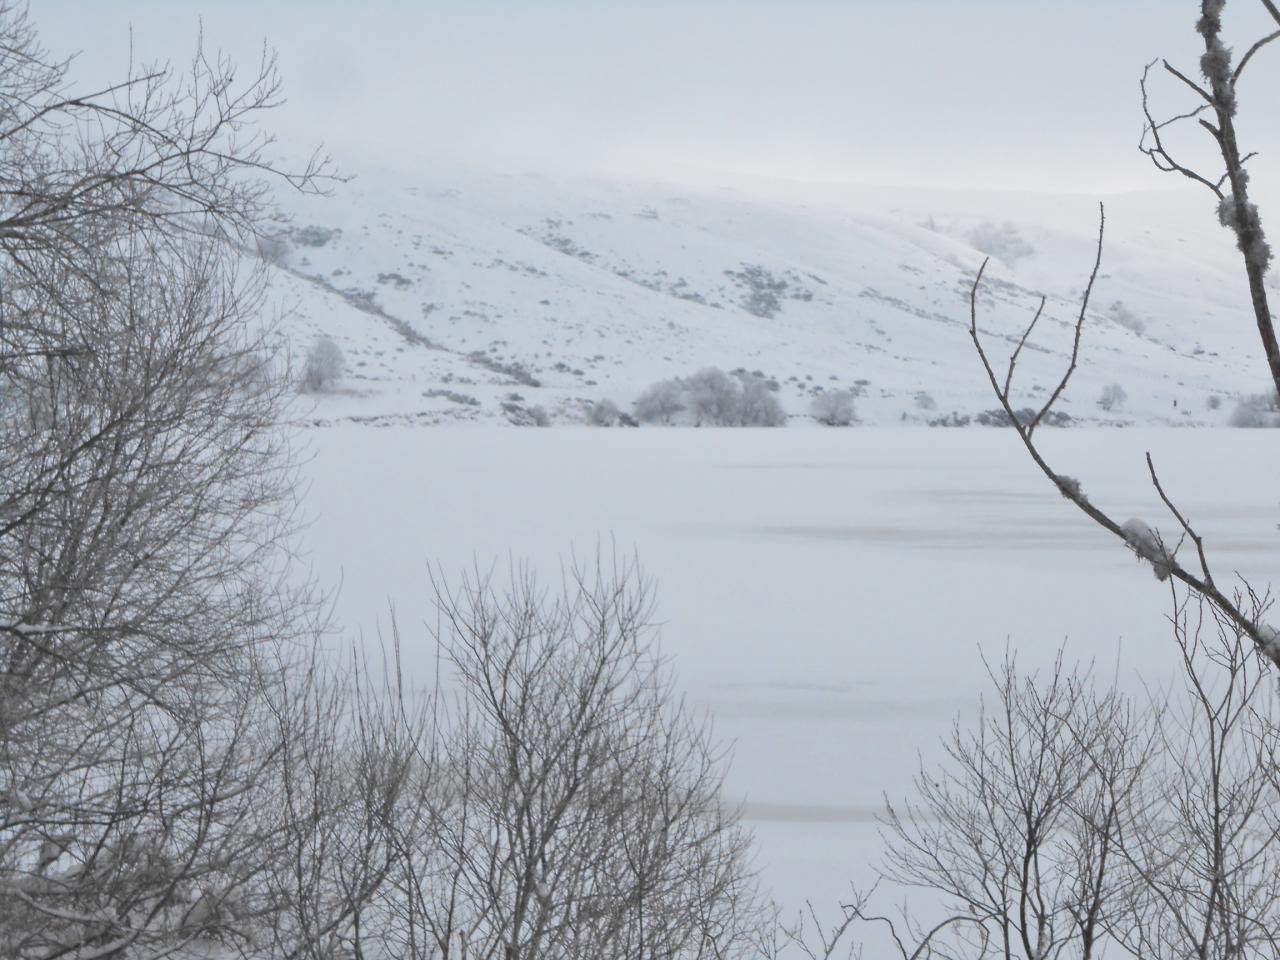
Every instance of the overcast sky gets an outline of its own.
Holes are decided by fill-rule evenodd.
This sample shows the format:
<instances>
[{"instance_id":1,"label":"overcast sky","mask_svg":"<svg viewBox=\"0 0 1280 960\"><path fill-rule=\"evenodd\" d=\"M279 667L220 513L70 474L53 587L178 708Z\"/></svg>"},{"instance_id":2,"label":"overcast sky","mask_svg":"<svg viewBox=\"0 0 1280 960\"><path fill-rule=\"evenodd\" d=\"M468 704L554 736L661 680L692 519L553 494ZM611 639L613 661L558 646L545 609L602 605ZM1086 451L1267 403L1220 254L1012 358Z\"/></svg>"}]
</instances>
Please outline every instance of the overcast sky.
<instances>
[{"instance_id":1,"label":"overcast sky","mask_svg":"<svg viewBox=\"0 0 1280 960\"><path fill-rule=\"evenodd\" d=\"M271 120L285 140L302 144L323 140L351 165L363 154L402 166L433 156L513 169L570 170L629 176L679 177L682 172L745 174L800 180L1026 189L1095 193L1167 185L1134 149L1142 126L1137 83L1144 62L1162 54L1196 70L1196 0L477 0L110 0L41 0L31 9L47 44L59 52L84 51L78 70L92 79L118 75L126 62L131 24L138 56L180 59L192 50L201 15L207 42L249 60L264 39L277 49L290 103ZM1244 90L1243 137L1251 147L1272 148L1271 169L1280 163L1280 45ZM1254 0L1235 0L1227 6L1240 40L1266 27ZM1173 84L1158 87L1170 108L1187 103Z\"/></svg>"}]
</instances>

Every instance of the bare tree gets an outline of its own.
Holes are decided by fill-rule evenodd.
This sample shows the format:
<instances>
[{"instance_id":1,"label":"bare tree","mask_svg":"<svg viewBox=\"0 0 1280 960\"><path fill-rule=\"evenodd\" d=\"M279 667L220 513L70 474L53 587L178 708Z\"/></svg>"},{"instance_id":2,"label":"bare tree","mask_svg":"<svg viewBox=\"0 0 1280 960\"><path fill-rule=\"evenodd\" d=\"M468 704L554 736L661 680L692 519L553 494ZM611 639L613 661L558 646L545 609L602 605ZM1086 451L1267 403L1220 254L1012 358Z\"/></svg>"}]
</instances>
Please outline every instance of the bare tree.
<instances>
[{"instance_id":1,"label":"bare tree","mask_svg":"<svg viewBox=\"0 0 1280 960\"><path fill-rule=\"evenodd\" d=\"M375 956L394 926L399 895L391 881L399 853L400 824L422 814L421 784L434 782L431 700L408 690L401 679L398 640L392 658L371 668L362 652L353 651L350 663L336 669L319 664L305 675L288 674L272 696L271 722L259 742L269 747L276 763L266 771L256 797L266 802L250 833L270 840L270 856L263 859L263 875L253 883L267 931L256 938L273 956L327 958L341 952L360 957L370 948Z\"/></svg>"},{"instance_id":2,"label":"bare tree","mask_svg":"<svg viewBox=\"0 0 1280 960\"><path fill-rule=\"evenodd\" d=\"M66 65L45 55L22 8L0 5L0 541L0 950L15 958L174 956L211 937L242 953L271 936L286 956L319 956L342 937L351 942L380 875L386 810L404 781L406 718L359 694L357 676L317 660L313 647L323 611L288 566L295 477L287 437L279 426L288 386L264 322L262 272L241 253L270 210L265 176L317 190L318 165L294 175L272 166L252 121L279 100L270 56L246 84L237 84L230 64L198 50L188 74L147 68L88 95L66 90Z\"/></svg>"},{"instance_id":3,"label":"bare tree","mask_svg":"<svg viewBox=\"0 0 1280 960\"><path fill-rule=\"evenodd\" d=\"M1172 619L1182 663L1184 691L1163 714L1151 752L1151 761L1118 848L1130 877L1131 895L1108 920L1108 933L1134 956L1185 956L1211 958L1280 957L1280 795L1277 760L1280 755L1280 718L1268 662L1259 656L1249 639L1205 602L1181 598Z\"/></svg>"},{"instance_id":4,"label":"bare tree","mask_svg":"<svg viewBox=\"0 0 1280 960\"><path fill-rule=\"evenodd\" d=\"M333 390L341 381L345 371L345 358L340 347L329 336L321 336L314 341L306 356L302 377L302 387L307 392L327 392Z\"/></svg>"},{"instance_id":5,"label":"bare tree","mask_svg":"<svg viewBox=\"0 0 1280 960\"><path fill-rule=\"evenodd\" d=\"M603 398L590 406L587 413L587 423L593 426L604 427L612 427L619 424L623 415L615 402L607 398Z\"/></svg>"},{"instance_id":6,"label":"bare tree","mask_svg":"<svg viewBox=\"0 0 1280 960\"><path fill-rule=\"evenodd\" d=\"M764 915L748 860L749 838L720 797L723 758L706 725L674 697L669 673L649 640L650 588L634 565L571 572L562 593L546 594L523 572L500 594L490 578L469 579L456 594L442 587L438 593L444 626L438 637L445 661L456 673L457 693L449 712L437 712L440 734L435 777L420 791L426 801L401 835L395 881L398 926L393 951L403 956L491 958L730 957L749 955Z\"/></svg>"},{"instance_id":7,"label":"bare tree","mask_svg":"<svg viewBox=\"0 0 1280 960\"><path fill-rule=\"evenodd\" d=\"M1149 755L1151 721L1113 691L1095 692L1086 673L1066 671L1060 657L1047 677L1020 676L1009 658L993 676L995 698L990 712L984 708L972 732L957 725L945 744L946 760L940 769L923 769L915 781L917 799L902 809L889 806L887 879L942 894L944 913L971 919L946 931L954 950L969 955L1021 956L1031 960L1067 954L1087 958L1100 955L1106 923L1127 889L1118 852Z\"/></svg>"},{"instance_id":8,"label":"bare tree","mask_svg":"<svg viewBox=\"0 0 1280 960\"><path fill-rule=\"evenodd\" d=\"M642 422L670 424L675 417L686 409L685 390L678 379L666 379L654 383L643 391L636 399L633 406L636 419Z\"/></svg>"},{"instance_id":9,"label":"bare tree","mask_svg":"<svg viewBox=\"0 0 1280 960\"><path fill-rule=\"evenodd\" d=\"M1181 682L1170 693L1157 685L1137 699L1095 682L1090 671L1064 669L1061 656L1046 676L1020 675L1009 659L992 676L996 696L970 731L957 726L945 742L944 760L922 767L915 781L915 800L887 811L886 861L881 888L854 895L826 925L812 907L788 933L811 958L851 955L863 941L904 957L1088 958L1101 956L1231 958L1280 956L1280 784L1277 774L1280 716L1268 666L1245 636L1199 600L1180 603L1173 623L1181 656ZM870 902L884 895L884 885L924 895L906 902L896 918L871 913Z\"/></svg>"},{"instance_id":10,"label":"bare tree","mask_svg":"<svg viewBox=\"0 0 1280 960\"><path fill-rule=\"evenodd\" d=\"M740 381L716 367L708 367L694 373L682 381L684 390L688 398L687 405L693 416L695 426L712 425L737 425L741 420L742 401Z\"/></svg>"},{"instance_id":11,"label":"bare tree","mask_svg":"<svg viewBox=\"0 0 1280 960\"><path fill-rule=\"evenodd\" d=\"M1104 387L1099 396L1096 404L1103 410L1109 412L1117 412L1122 409L1127 400L1127 393L1119 383L1112 383Z\"/></svg>"},{"instance_id":12,"label":"bare tree","mask_svg":"<svg viewBox=\"0 0 1280 960\"><path fill-rule=\"evenodd\" d=\"M775 427L785 425L786 414L773 392L777 386L760 375L740 370L731 375L716 367L707 367L687 377L659 381L648 388L635 400L634 409L637 421L671 424L683 412L689 414L682 421L697 426L749 427L754 426Z\"/></svg>"}]
</instances>

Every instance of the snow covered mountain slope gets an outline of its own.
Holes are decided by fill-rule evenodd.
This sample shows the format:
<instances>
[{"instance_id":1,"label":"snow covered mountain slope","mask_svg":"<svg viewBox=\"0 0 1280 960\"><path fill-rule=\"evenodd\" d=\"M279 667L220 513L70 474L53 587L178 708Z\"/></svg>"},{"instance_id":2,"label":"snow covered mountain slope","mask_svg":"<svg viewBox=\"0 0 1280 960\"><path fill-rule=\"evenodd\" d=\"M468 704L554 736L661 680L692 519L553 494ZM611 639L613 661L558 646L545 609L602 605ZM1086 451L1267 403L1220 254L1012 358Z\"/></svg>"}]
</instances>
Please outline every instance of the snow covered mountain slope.
<instances>
[{"instance_id":1,"label":"snow covered mountain slope","mask_svg":"<svg viewBox=\"0 0 1280 960\"><path fill-rule=\"evenodd\" d=\"M343 390L301 404L309 422L532 422L539 407L555 422L580 422L593 401L610 397L625 409L647 384L709 366L756 372L772 381L793 424L811 424L811 397L820 390L853 389L862 423L955 421L996 407L968 337L968 291L983 256L993 257L980 298L979 325L999 361L1012 349L1043 293L1047 309L1014 378L1028 406L1044 397L1065 365L1078 299L1093 261L1098 209L1093 198L958 194L767 184L737 189L577 181L450 170L422 170L409 174L367 170L325 198L283 197L290 226L272 251L274 296L290 311L284 327L296 357L320 334L334 338L348 362ZM1060 407L1077 421L1156 424L1221 423L1238 395L1263 389L1253 326L1230 239L1192 194L1130 195L1109 200L1107 246L1088 319L1079 372ZM1104 411L1097 402L1108 385L1120 384L1126 398Z\"/></svg>"}]
</instances>

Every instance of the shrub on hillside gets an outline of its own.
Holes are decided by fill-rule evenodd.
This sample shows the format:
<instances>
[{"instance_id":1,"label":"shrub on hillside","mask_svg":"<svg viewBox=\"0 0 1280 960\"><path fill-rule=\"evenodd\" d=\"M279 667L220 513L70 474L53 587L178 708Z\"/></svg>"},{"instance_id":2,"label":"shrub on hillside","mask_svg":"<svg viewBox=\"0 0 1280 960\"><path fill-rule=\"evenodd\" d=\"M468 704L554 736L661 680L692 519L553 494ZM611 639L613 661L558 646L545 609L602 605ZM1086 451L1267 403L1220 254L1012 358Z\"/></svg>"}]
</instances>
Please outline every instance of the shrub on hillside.
<instances>
[{"instance_id":1,"label":"shrub on hillside","mask_svg":"<svg viewBox=\"0 0 1280 960\"><path fill-rule=\"evenodd\" d=\"M685 408L684 390L679 380L667 379L656 382L642 392L636 399L633 405L633 410L636 417L640 422L670 424Z\"/></svg>"},{"instance_id":2,"label":"shrub on hillside","mask_svg":"<svg viewBox=\"0 0 1280 960\"><path fill-rule=\"evenodd\" d=\"M707 367L695 373L684 381L686 395L689 401L688 406L693 415L696 425L736 425L737 416L741 403L739 382L717 367Z\"/></svg>"},{"instance_id":3,"label":"shrub on hillside","mask_svg":"<svg viewBox=\"0 0 1280 960\"><path fill-rule=\"evenodd\" d=\"M1115 412L1121 410L1127 400L1127 393L1120 384L1112 383L1103 388L1096 404L1103 410L1109 412Z\"/></svg>"},{"instance_id":4,"label":"shrub on hillside","mask_svg":"<svg viewBox=\"0 0 1280 960\"><path fill-rule=\"evenodd\" d=\"M740 409L738 415L739 424L743 426L756 426L775 427L784 426L786 422L786 414L766 379L754 374L739 375L740 387Z\"/></svg>"},{"instance_id":5,"label":"shrub on hillside","mask_svg":"<svg viewBox=\"0 0 1280 960\"><path fill-rule=\"evenodd\" d=\"M1263 428L1280 426L1280 412L1277 408L1277 401L1274 395L1267 393L1242 398L1231 413L1229 423L1232 427L1243 428Z\"/></svg>"},{"instance_id":6,"label":"shrub on hillside","mask_svg":"<svg viewBox=\"0 0 1280 960\"><path fill-rule=\"evenodd\" d=\"M776 397L770 381L757 374L740 371L730 374L716 367L707 367L687 377L660 381L647 388L635 401L634 409L637 420L648 423L682 423L694 426L757 426L775 427L785 425L786 414Z\"/></svg>"},{"instance_id":7,"label":"shrub on hillside","mask_svg":"<svg viewBox=\"0 0 1280 960\"><path fill-rule=\"evenodd\" d=\"M315 393L331 392L341 381L345 371L345 358L341 350L333 340L326 336L319 336L313 344L306 357L302 379L303 391Z\"/></svg>"},{"instance_id":8,"label":"shrub on hillside","mask_svg":"<svg viewBox=\"0 0 1280 960\"><path fill-rule=\"evenodd\" d=\"M846 390L832 390L817 394L812 401L811 414L818 422L828 426L849 426L856 420L853 394Z\"/></svg>"},{"instance_id":9,"label":"shrub on hillside","mask_svg":"<svg viewBox=\"0 0 1280 960\"><path fill-rule=\"evenodd\" d=\"M609 399L604 398L591 405L587 415L587 420L590 425L602 427L613 427L619 424L622 413L615 402Z\"/></svg>"}]
</instances>

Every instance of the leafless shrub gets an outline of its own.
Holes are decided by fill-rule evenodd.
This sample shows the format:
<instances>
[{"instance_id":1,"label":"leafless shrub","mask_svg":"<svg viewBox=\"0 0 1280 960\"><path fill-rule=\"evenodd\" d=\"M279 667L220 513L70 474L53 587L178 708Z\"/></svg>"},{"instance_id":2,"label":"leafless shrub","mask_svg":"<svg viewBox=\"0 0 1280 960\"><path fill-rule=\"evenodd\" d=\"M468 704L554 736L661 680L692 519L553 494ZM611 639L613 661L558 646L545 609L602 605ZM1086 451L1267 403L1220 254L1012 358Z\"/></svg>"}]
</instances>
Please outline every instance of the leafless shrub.
<instances>
[{"instance_id":1,"label":"leafless shrub","mask_svg":"<svg viewBox=\"0 0 1280 960\"><path fill-rule=\"evenodd\" d=\"M777 427L786 425L787 416L767 379L755 374L746 373L738 375L740 386L740 407L736 425L764 427Z\"/></svg>"},{"instance_id":2,"label":"leafless shrub","mask_svg":"<svg viewBox=\"0 0 1280 960\"><path fill-rule=\"evenodd\" d=\"M670 424L685 408L686 400L683 387L679 381L674 379L665 379L657 382L648 387L638 396L633 405L633 410L637 419L642 422Z\"/></svg>"},{"instance_id":3,"label":"leafless shrub","mask_svg":"<svg viewBox=\"0 0 1280 960\"><path fill-rule=\"evenodd\" d=\"M1280 426L1280 413L1277 409L1276 399L1271 393L1242 397L1232 410L1229 419L1230 426L1238 428L1264 428Z\"/></svg>"},{"instance_id":4,"label":"leafless shrub","mask_svg":"<svg viewBox=\"0 0 1280 960\"><path fill-rule=\"evenodd\" d=\"M1061 656L1047 674L1020 674L1009 657L992 675L994 695L971 729L957 725L946 740L943 763L922 767L911 802L888 808L884 883L926 893L922 910L907 902L896 918L873 915L869 904L881 892L855 893L834 924L824 928L811 908L807 926L830 956L884 933L883 945L903 956L1024 957L1280 957L1280 782L1276 776L1280 718L1269 665L1246 636L1194 595L1175 589L1174 632L1181 658L1182 687L1169 694L1156 687L1136 699L1094 680L1091 670L1065 669Z\"/></svg>"},{"instance_id":5,"label":"leafless shrub","mask_svg":"<svg viewBox=\"0 0 1280 960\"><path fill-rule=\"evenodd\" d=\"M507 400L500 403L500 409L512 425L519 426L547 427L551 424L550 416L544 407L540 405L533 405L525 406L521 400Z\"/></svg>"},{"instance_id":6,"label":"leafless shrub","mask_svg":"<svg viewBox=\"0 0 1280 960\"><path fill-rule=\"evenodd\" d=\"M720 799L724 756L705 723L674 696L670 673L650 641L650 586L633 566L574 570L560 593L546 593L523 571L501 590L488 578L468 578L457 592L437 587L443 627L437 637L445 661L455 673L456 699L438 714L443 767L421 789L427 800L420 817L404 824L393 872L395 921L388 947L396 956L423 958L458 954L488 960L546 957L582 958L747 956L763 915L747 860L749 839Z\"/></svg>"},{"instance_id":7,"label":"leafless shrub","mask_svg":"<svg viewBox=\"0 0 1280 960\"><path fill-rule=\"evenodd\" d=\"M972 422L973 418L966 414L953 411L945 415L929 419L927 422L932 427L955 428L968 426Z\"/></svg>"},{"instance_id":8,"label":"leafless shrub","mask_svg":"<svg viewBox=\"0 0 1280 960\"><path fill-rule=\"evenodd\" d=\"M616 403L606 398L592 404L588 412L587 419L589 425L603 427L612 427L618 425L622 414Z\"/></svg>"},{"instance_id":9,"label":"leafless shrub","mask_svg":"<svg viewBox=\"0 0 1280 960\"><path fill-rule=\"evenodd\" d=\"M1114 383L1106 385L1101 392L1097 401L1098 407L1107 412L1114 412L1122 409L1127 400L1127 393L1120 384Z\"/></svg>"},{"instance_id":10,"label":"leafless shrub","mask_svg":"<svg viewBox=\"0 0 1280 960\"><path fill-rule=\"evenodd\" d=\"M331 392L340 384L345 372L346 360L340 348L329 336L320 336L313 343L306 356L302 376L302 387L305 392L320 393Z\"/></svg>"},{"instance_id":11,"label":"leafless shrub","mask_svg":"<svg viewBox=\"0 0 1280 960\"><path fill-rule=\"evenodd\" d=\"M1247 636L1197 596L1175 593L1174 630L1185 682L1183 693L1163 712L1150 769L1121 850L1133 892L1111 924L1112 937L1134 956L1280 957L1280 793L1276 775L1280 740L1280 716L1271 668Z\"/></svg>"},{"instance_id":12,"label":"leafless shrub","mask_svg":"<svg viewBox=\"0 0 1280 960\"><path fill-rule=\"evenodd\" d=\"M817 394L811 404L811 414L818 422L828 426L850 426L856 419L853 394L849 391L843 390L829 390Z\"/></svg>"},{"instance_id":13,"label":"leafless shrub","mask_svg":"<svg viewBox=\"0 0 1280 960\"><path fill-rule=\"evenodd\" d=\"M1113 691L1095 692L1087 674L1066 670L1060 658L1046 677L1020 675L1009 657L992 675L995 691L990 711L984 707L972 731L957 725L945 743L946 761L941 769L923 769L915 781L917 798L902 808L889 807L887 878L906 886L934 890L944 898L943 912L972 919L949 933L960 938L954 948L973 955L1052 957L1067 949L1080 958L1094 956L1126 888L1118 847L1127 833L1130 804L1147 765L1152 734L1149 718Z\"/></svg>"},{"instance_id":14,"label":"leafless shrub","mask_svg":"<svg viewBox=\"0 0 1280 960\"><path fill-rule=\"evenodd\" d=\"M379 810L398 789L395 725L352 690L353 679L312 654L321 613L309 589L286 570L296 483L287 438L279 426L288 388L259 315L264 267L242 256L268 214L263 174L315 190L316 165L293 175L272 168L252 121L277 101L271 59L241 85L228 64L199 50L187 74L145 69L95 93L68 95L65 64L45 55L21 7L0 4L0 186L12 202L0 216L0 680L0 954L13 958L168 957L213 938L239 953L274 938L284 955L320 955L348 936L378 877L376 847L364 843L380 827Z\"/></svg>"},{"instance_id":15,"label":"leafless shrub","mask_svg":"<svg viewBox=\"0 0 1280 960\"><path fill-rule=\"evenodd\" d=\"M695 426L712 425L736 425L740 418L741 400L740 382L719 368L707 367L684 379L683 385Z\"/></svg>"},{"instance_id":16,"label":"leafless shrub","mask_svg":"<svg viewBox=\"0 0 1280 960\"><path fill-rule=\"evenodd\" d=\"M716 367L707 367L688 377L658 382L642 393L635 403L636 418L642 422L685 423L694 426L783 426L786 421L786 415L776 397L770 381L759 375L743 371L731 375Z\"/></svg>"},{"instance_id":17,"label":"leafless shrub","mask_svg":"<svg viewBox=\"0 0 1280 960\"><path fill-rule=\"evenodd\" d=\"M393 922L395 892L391 879L398 862L402 823L422 818L425 802L422 784L433 781L439 772L430 700L404 690L399 679L399 636L390 660L371 669L360 654L354 652L350 664L300 676L295 672L273 692L271 722L261 739L272 749L273 764L266 770L256 833L271 840L270 854L251 888L260 899L259 922L246 928L267 955L318 957L361 954L382 944Z\"/></svg>"}]
</instances>

